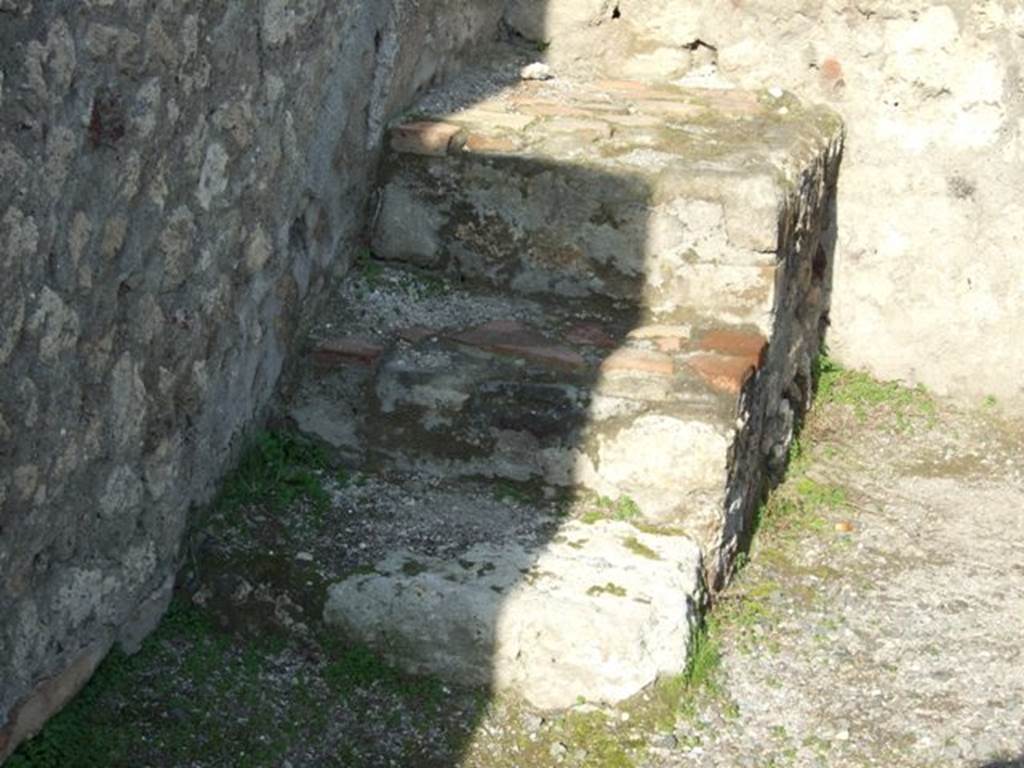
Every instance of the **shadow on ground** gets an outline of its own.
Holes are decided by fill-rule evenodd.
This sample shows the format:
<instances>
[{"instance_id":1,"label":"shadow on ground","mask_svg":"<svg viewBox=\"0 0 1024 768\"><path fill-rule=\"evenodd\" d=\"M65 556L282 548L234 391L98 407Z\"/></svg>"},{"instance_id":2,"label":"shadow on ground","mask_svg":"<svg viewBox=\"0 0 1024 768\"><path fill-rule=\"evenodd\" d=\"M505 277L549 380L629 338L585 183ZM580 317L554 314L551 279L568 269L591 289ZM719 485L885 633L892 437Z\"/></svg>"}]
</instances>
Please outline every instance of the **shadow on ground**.
<instances>
[{"instance_id":1,"label":"shadow on ground","mask_svg":"<svg viewBox=\"0 0 1024 768\"><path fill-rule=\"evenodd\" d=\"M1014 759L998 760L998 761L986 763L979 768L1024 768L1024 754Z\"/></svg>"}]
</instances>

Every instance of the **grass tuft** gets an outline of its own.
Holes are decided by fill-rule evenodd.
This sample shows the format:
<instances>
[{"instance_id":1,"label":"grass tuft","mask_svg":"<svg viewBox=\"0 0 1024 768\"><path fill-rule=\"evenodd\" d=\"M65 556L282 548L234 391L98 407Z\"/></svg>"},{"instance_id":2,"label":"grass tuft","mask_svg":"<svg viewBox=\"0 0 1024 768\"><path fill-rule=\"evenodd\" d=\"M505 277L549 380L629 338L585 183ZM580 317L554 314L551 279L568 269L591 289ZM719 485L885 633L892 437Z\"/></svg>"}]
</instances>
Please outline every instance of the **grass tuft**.
<instances>
[{"instance_id":1,"label":"grass tuft","mask_svg":"<svg viewBox=\"0 0 1024 768\"><path fill-rule=\"evenodd\" d=\"M865 422L872 414L887 413L895 417L897 426L902 430L908 429L915 419L923 419L933 425L937 417L935 400L922 385L911 388L898 381L879 381L864 371L846 369L823 353L815 363L814 376L817 387L816 399L818 403L829 403L851 407L859 421Z\"/></svg>"},{"instance_id":2,"label":"grass tuft","mask_svg":"<svg viewBox=\"0 0 1024 768\"><path fill-rule=\"evenodd\" d=\"M214 505L215 511L227 516L245 507L258 504L268 507L270 511L280 511L298 501L307 501L318 516L323 514L329 504L330 498L321 481L329 469L324 450L310 441L287 432L261 432L255 436L250 446L244 453L236 469L226 477L221 493ZM344 476L339 475L339 482L345 482Z\"/></svg>"}]
</instances>

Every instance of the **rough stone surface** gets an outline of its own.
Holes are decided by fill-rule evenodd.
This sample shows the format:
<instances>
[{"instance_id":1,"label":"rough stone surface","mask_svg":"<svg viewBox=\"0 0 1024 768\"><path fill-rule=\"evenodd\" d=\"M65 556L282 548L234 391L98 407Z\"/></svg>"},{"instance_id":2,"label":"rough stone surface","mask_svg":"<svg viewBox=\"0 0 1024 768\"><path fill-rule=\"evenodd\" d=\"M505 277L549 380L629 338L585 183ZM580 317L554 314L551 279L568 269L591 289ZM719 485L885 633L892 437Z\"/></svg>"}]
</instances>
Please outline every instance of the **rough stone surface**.
<instances>
[{"instance_id":1,"label":"rough stone surface","mask_svg":"<svg viewBox=\"0 0 1024 768\"><path fill-rule=\"evenodd\" d=\"M552 542L534 547L515 540L486 542L436 559L399 551L374 565L375 573L353 576L330 587L324 614L326 623L391 655L411 670L431 673L465 684L486 686L495 691L513 691L540 709L566 708L582 697L591 701L615 702L635 694L663 674L677 674L682 668L703 600L700 548L686 538L645 534L625 523L605 522L590 525L577 522L563 525Z\"/></svg>"},{"instance_id":2,"label":"rough stone surface","mask_svg":"<svg viewBox=\"0 0 1024 768\"><path fill-rule=\"evenodd\" d=\"M758 325L766 335L773 321L775 271L788 240L780 241L779 222L810 201L806 196L815 176L822 181L838 160L842 129L830 111L803 107L786 95L661 87L658 100L636 98L644 84L557 81L553 83L522 82L491 95L487 110L456 107L461 82L450 93L431 94L413 110L411 124L419 134L432 118L445 136L457 124L470 132L470 150L436 158L394 151L386 158L379 212L375 220L373 247L379 257L446 269L466 277L518 292L555 294L572 297L601 295L630 301L661 314L695 306L724 320ZM473 151L472 136L482 133L510 142L517 150L497 156ZM655 116L655 126L617 125L608 118L632 114ZM491 115L536 117L522 129ZM687 107L685 116L664 116L665 104Z\"/></svg>"},{"instance_id":3,"label":"rough stone surface","mask_svg":"<svg viewBox=\"0 0 1024 768\"><path fill-rule=\"evenodd\" d=\"M766 475L787 452L795 414L803 408L810 380L809 361L823 307L805 305L798 285L787 297L779 316L774 357L765 353L765 338L751 330L731 329L710 317L684 325L636 321L639 309L610 302L515 296L478 287L469 290L458 281L425 271L376 264L366 275L352 275L326 305L315 329L310 364L290 388L288 413L298 429L329 444L339 459L376 470L398 468L442 479L480 477L585 489L613 500L629 499L647 522L687 531L704 549L711 583L720 586L736 549L748 530ZM321 348L336 343L334 327L358 333L359 346L374 350L375 368L369 370L358 356L332 357L334 367L323 366ZM667 337L676 343L667 353L658 344ZM801 309L806 327L793 319L798 305Z\"/></svg>"},{"instance_id":4,"label":"rough stone surface","mask_svg":"<svg viewBox=\"0 0 1024 768\"><path fill-rule=\"evenodd\" d=\"M1024 11L1016 0L855 2L840 0L758 0L725 4L716 0L621 0L618 19L595 27L583 16L560 26L546 55L556 75L581 70L659 82L788 89L813 102L825 102L842 114L850 132L838 202L839 235L830 349L845 365L868 368L881 378L924 384L934 392L979 400L987 395L1024 404L1024 383L1005 372L1024 369L1024 354L1015 334L1024 324L1024 267L1020 221L1024 216L1019 191L1024 181L1024 99L1019 62L1024 58Z\"/></svg>"},{"instance_id":5,"label":"rough stone surface","mask_svg":"<svg viewBox=\"0 0 1024 768\"><path fill-rule=\"evenodd\" d=\"M572 30L581 26L596 25L611 19L615 2L611 0L573 0L569 2L551 2L547 0L510 0L505 15L505 20L513 30L531 40L548 43L567 30Z\"/></svg>"},{"instance_id":6,"label":"rough stone surface","mask_svg":"<svg viewBox=\"0 0 1024 768\"><path fill-rule=\"evenodd\" d=\"M244 428L260 418L281 373L302 312L314 307L327 275L345 269L365 220L366 201L386 123L421 87L447 74L497 29L501 3L421 2L141 2L37 3L0 1L0 427L0 728L7 728L0 757L41 722L15 713L52 712L60 697L33 693L43 680L56 679L99 639L115 634L131 649L165 603L155 597L175 568L188 508L208 499Z\"/></svg>"},{"instance_id":7,"label":"rough stone surface","mask_svg":"<svg viewBox=\"0 0 1024 768\"><path fill-rule=\"evenodd\" d=\"M369 417L362 429L368 446L382 436L390 460L418 469L583 485L613 497L632 496L653 520L683 519L705 549L712 583L719 587L750 521L765 478L781 470L794 424L810 400L811 364L827 323L835 215L831 195L842 146L842 128L829 111L804 107L788 93L653 85L637 81L566 79L514 83L491 93L485 107L465 103L463 82L430 93L397 123L434 121L516 141L515 154L496 156L465 152L435 158L394 152L385 158L379 214L374 221L373 247L380 258L435 268L467 284L534 296L539 302L575 308L596 327L610 318L586 313L585 304L603 303L614 310L620 347L575 380L553 380L514 371L495 372L484 363L451 356L442 339L398 353L384 366L375 391L384 417ZM417 253L392 246L408 241L410 221L417 230ZM490 117L496 114L537 118L523 127ZM653 117L654 123L613 123L615 117ZM726 403L708 423L706 403ZM377 406L343 409L360 419ZM659 422L659 428L637 427L643 414ZM650 325L676 329L655 338ZM571 334L560 328L553 349ZM672 483L672 462L684 469ZM538 327L555 331L549 317ZM670 116L667 106L686 108Z\"/></svg>"}]
</instances>

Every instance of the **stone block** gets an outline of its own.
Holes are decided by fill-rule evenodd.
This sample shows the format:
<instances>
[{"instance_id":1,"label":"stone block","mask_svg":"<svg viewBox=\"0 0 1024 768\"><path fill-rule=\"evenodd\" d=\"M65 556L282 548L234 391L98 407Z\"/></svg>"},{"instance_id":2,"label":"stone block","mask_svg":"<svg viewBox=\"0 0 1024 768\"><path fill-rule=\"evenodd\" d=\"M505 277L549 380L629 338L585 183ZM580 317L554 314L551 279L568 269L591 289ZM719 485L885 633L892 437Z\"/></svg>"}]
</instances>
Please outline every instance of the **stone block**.
<instances>
[{"instance_id":1,"label":"stone block","mask_svg":"<svg viewBox=\"0 0 1024 768\"><path fill-rule=\"evenodd\" d=\"M666 354L649 352L631 349L622 349L614 352L604 359L601 364L600 370L602 374L626 373L631 374L646 374L655 376L672 377L675 371L673 358Z\"/></svg>"},{"instance_id":2,"label":"stone block","mask_svg":"<svg viewBox=\"0 0 1024 768\"><path fill-rule=\"evenodd\" d=\"M505 13L505 21L516 32L529 40L545 43L549 43L555 38L575 31L611 19L614 6L613 0L560 0L553 2L546 0L510 0Z\"/></svg>"},{"instance_id":3,"label":"stone block","mask_svg":"<svg viewBox=\"0 0 1024 768\"><path fill-rule=\"evenodd\" d=\"M376 565L373 574L353 576L330 587L324 610L324 622L345 636L367 643L409 671L434 674L459 683L488 686L498 692L512 692L542 710L568 708L581 697L590 702L618 702L640 692L661 676L681 673L704 599L700 550L686 537L650 535L623 523L601 522L591 525L575 522L563 526L555 540L539 545L526 540L490 541L442 559L398 551Z\"/></svg>"},{"instance_id":4,"label":"stone block","mask_svg":"<svg viewBox=\"0 0 1024 768\"><path fill-rule=\"evenodd\" d=\"M465 111L463 124L473 137L487 135L487 142L471 137L470 149L440 165L432 158L395 152L384 161L384 207L375 227L374 244L382 258L446 267L472 281L521 292L569 296L604 296L645 303L663 315L709 305L727 321L753 323L766 333L770 330L778 254L788 246L778 223L788 206L802 207L810 216L821 215L814 200L802 200L790 179L815 178L842 138L841 126L824 111L794 108L784 115L773 114L756 93L607 81L581 94L550 96L537 83L513 88L507 95L502 120L525 113L534 120L526 130L495 131L491 119Z\"/></svg>"}]
</instances>

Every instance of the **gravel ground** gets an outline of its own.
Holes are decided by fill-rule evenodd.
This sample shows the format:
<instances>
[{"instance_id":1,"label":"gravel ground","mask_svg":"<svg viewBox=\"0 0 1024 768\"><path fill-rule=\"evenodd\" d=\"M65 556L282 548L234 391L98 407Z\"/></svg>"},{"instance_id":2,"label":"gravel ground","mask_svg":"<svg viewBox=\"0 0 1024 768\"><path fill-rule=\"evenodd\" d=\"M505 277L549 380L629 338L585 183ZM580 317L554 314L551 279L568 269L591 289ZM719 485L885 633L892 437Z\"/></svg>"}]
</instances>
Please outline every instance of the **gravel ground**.
<instances>
[{"instance_id":1,"label":"gravel ground","mask_svg":"<svg viewBox=\"0 0 1024 768\"><path fill-rule=\"evenodd\" d=\"M1024 448L1021 433L991 414L944 412L897 419L893 413L856 415L850 407L825 404L813 416L803 442L811 447L782 492L825 500L801 525L769 520L748 564L721 604L721 697L705 704L690 725L681 722L679 748L659 754L653 766L1024 766Z\"/></svg>"},{"instance_id":2,"label":"gravel ground","mask_svg":"<svg viewBox=\"0 0 1024 768\"><path fill-rule=\"evenodd\" d=\"M536 525L536 510L560 503L532 489L469 482L448 488L418 478L358 475L323 477L327 501L317 512L304 500L287 505L243 504L213 518L183 576L183 590L168 618L135 658L113 657L65 713L12 760L16 768L285 766L521 768L667 768L850 766L1024 768L1024 423L1012 424L994 407L957 412L909 390L885 389L856 376L821 399L809 418L787 480L768 504L749 559L711 613L703 652L690 677L669 681L614 709L583 702L565 714L533 712L514 700L399 674L362 649L324 631L320 617L325 586L342 572L368 565L387 541L434 552L436 526L418 518L407 499L422 493L459 522L451 534L470 542L498 520L511 531Z\"/></svg>"}]
</instances>

